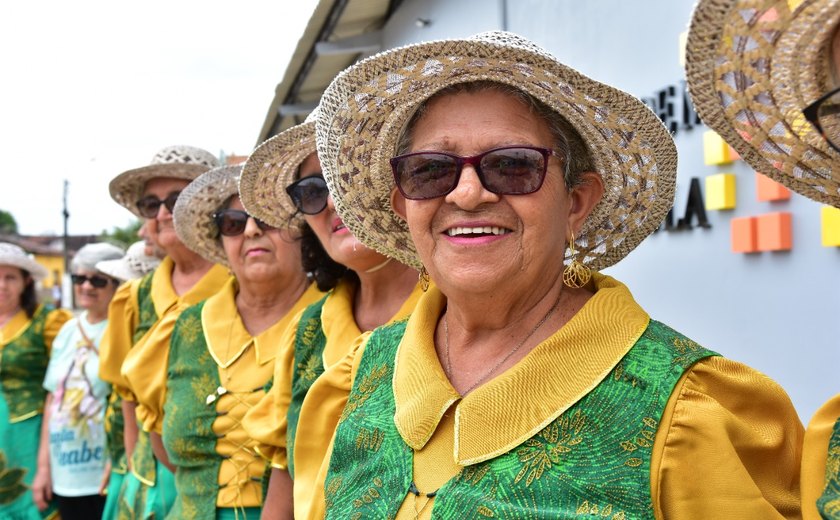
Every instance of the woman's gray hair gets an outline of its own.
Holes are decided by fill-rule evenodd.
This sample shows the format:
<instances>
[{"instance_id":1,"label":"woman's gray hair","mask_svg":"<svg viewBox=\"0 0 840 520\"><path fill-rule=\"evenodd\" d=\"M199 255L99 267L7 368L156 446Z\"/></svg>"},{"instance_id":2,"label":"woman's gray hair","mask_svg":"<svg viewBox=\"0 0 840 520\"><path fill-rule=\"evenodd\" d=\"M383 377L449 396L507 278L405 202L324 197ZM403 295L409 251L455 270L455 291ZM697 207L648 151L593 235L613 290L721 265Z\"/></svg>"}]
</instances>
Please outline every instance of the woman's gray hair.
<instances>
[{"instance_id":1,"label":"woman's gray hair","mask_svg":"<svg viewBox=\"0 0 840 520\"><path fill-rule=\"evenodd\" d=\"M121 259L125 254L125 250L109 243L100 242L88 244L79 249L73 258L71 265L71 271L75 272L79 270L93 271L97 271L96 264L101 261Z\"/></svg>"},{"instance_id":2,"label":"woman's gray hair","mask_svg":"<svg viewBox=\"0 0 840 520\"><path fill-rule=\"evenodd\" d=\"M430 102L436 99L449 95L461 93L474 93L484 91L494 91L511 96L521 102L534 115L546 123L554 139L554 150L562 160L564 171L564 181L567 188L573 188L581 183L581 173L588 171L595 171L594 164L588 148L577 130L561 115L544 103L530 94L513 86L492 81L475 81L452 85L437 92L421 104L409 120L398 139L396 155L401 155L410 151L413 130L419 120L424 116Z\"/></svg>"}]
</instances>

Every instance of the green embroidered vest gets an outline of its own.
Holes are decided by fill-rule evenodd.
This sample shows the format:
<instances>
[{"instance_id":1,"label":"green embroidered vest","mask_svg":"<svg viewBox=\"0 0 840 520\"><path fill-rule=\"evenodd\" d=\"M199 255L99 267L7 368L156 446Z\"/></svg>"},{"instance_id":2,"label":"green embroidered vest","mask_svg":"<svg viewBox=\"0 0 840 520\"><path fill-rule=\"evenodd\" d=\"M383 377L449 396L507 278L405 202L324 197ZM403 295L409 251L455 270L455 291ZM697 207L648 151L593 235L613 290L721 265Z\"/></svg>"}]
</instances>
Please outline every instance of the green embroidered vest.
<instances>
[{"instance_id":1,"label":"green embroidered vest","mask_svg":"<svg viewBox=\"0 0 840 520\"><path fill-rule=\"evenodd\" d=\"M42 412L47 392L42 386L49 359L48 349L43 336L47 318L54 308L47 305L41 305L37 309L22 333L0 349L0 382L8 408L9 419L12 424Z\"/></svg>"},{"instance_id":2,"label":"green embroidered vest","mask_svg":"<svg viewBox=\"0 0 840 520\"><path fill-rule=\"evenodd\" d=\"M602 382L545 428L516 448L491 460L466 467L438 490L432 506L432 519L497 518L561 519L583 516L614 519L654 519L650 489L650 457L658 425L672 390L686 368L700 359L714 354L662 324L652 320L642 337ZM413 454L394 426L395 403L392 384L395 355L406 328L406 321L377 329L370 337L337 431L325 486L327 519L394 518L411 487L413 476Z\"/></svg>"},{"instance_id":3,"label":"green embroidered vest","mask_svg":"<svg viewBox=\"0 0 840 520\"><path fill-rule=\"evenodd\" d=\"M297 329L294 347L295 351L294 362L294 367L291 384L291 399L287 413L287 425L286 444L289 474L294 478L294 443L300 412L304 398L317 377L321 375L324 370L322 354L326 344L326 338L322 327L321 312L327 296L305 308Z\"/></svg>"},{"instance_id":4,"label":"green embroidered vest","mask_svg":"<svg viewBox=\"0 0 840 520\"><path fill-rule=\"evenodd\" d=\"M826 487L822 495L817 501L817 505L822 517L827 520L840 520L840 418L835 423L828 447L828 454L826 466Z\"/></svg>"},{"instance_id":5,"label":"green embroidered vest","mask_svg":"<svg viewBox=\"0 0 840 520\"><path fill-rule=\"evenodd\" d=\"M156 464L149 435L138 422L138 436L132 458L132 470L141 482L149 486L154 486L156 479ZM135 345L158 320L151 293L154 271L143 277L138 287L137 300L139 312L139 319L132 338Z\"/></svg>"}]
</instances>

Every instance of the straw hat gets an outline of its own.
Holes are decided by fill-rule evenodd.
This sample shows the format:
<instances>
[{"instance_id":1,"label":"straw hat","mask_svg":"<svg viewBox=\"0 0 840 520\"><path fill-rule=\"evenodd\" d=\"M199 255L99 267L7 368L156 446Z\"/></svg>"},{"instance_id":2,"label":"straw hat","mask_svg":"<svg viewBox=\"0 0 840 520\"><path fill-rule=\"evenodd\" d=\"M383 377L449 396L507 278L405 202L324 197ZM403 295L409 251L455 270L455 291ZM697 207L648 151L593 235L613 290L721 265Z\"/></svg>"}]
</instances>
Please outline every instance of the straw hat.
<instances>
[{"instance_id":1,"label":"straw hat","mask_svg":"<svg viewBox=\"0 0 840 520\"><path fill-rule=\"evenodd\" d=\"M141 277L151 271L159 265L160 261L157 257L151 256L146 256L145 251L146 245L142 240L131 245L128 249L125 255L118 259L98 261L95 265L97 270L107 275L120 280L125 281L136 279Z\"/></svg>"},{"instance_id":2,"label":"straw hat","mask_svg":"<svg viewBox=\"0 0 840 520\"><path fill-rule=\"evenodd\" d=\"M558 112L574 126L588 146L596 168L604 180L606 190L603 197L585 223L575 245L585 254L579 259L596 271L618 262L659 226L673 203L677 158L674 141L659 119L634 96L591 79L557 61L551 54L521 36L504 32L490 32L463 39L426 42L386 51L355 64L336 77L323 95L316 130L318 152L333 201L342 220L363 243L414 268L421 266L405 223L393 212L389 200L393 180L389 159L396 154L397 138L420 104L441 89L459 83L487 80L506 84L527 92Z\"/></svg>"},{"instance_id":3,"label":"straw hat","mask_svg":"<svg viewBox=\"0 0 840 520\"><path fill-rule=\"evenodd\" d=\"M756 170L814 200L840 207L840 156L803 116L802 109L829 90L828 48L835 29L840 21L840 0L701 0L694 10L687 42L686 65L689 89L697 111L705 123L717 132Z\"/></svg>"},{"instance_id":4,"label":"straw hat","mask_svg":"<svg viewBox=\"0 0 840 520\"><path fill-rule=\"evenodd\" d=\"M309 155L316 152L315 137L315 123L319 109L315 108L302 124L293 127L265 141L252 152L243 168L239 189L241 201L249 214L277 228L293 227L298 228L303 224L303 215L299 213L285 190L288 185L294 182L300 165Z\"/></svg>"},{"instance_id":5,"label":"straw hat","mask_svg":"<svg viewBox=\"0 0 840 520\"><path fill-rule=\"evenodd\" d=\"M183 179L191 181L208 170L219 166L219 161L214 155L200 148L189 146L169 146L159 151L152 159L150 165L126 171L120 174L111 181L109 187L111 198L137 216L143 218L137 210L136 203L142 196L146 183L153 178L168 178Z\"/></svg>"},{"instance_id":6,"label":"straw hat","mask_svg":"<svg viewBox=\"0 0 840 520\"><path fill-rule=\"evenodd\" d=\"M238 194L238 183L243 165L216 167L203 174L190 183L181 193L173 211L173 215L176 233L183 243L190 249L209 261L230 267L220 240L218 228L212 216L231 197Z\"/></svg>"},{"instance_id":7,"label":"straw hat","mask_svg":"<svg viewBox=\"0 0 840 520\"><path fill-rule=\"evenodd\" d=\"M5 242L0 242L0 265L4 265L17 267L26 271L36 280L41 280L47 277L48 273L47 269L42 266L38 263L20 247L14 244Z\"/></svg>"}]
</instances>

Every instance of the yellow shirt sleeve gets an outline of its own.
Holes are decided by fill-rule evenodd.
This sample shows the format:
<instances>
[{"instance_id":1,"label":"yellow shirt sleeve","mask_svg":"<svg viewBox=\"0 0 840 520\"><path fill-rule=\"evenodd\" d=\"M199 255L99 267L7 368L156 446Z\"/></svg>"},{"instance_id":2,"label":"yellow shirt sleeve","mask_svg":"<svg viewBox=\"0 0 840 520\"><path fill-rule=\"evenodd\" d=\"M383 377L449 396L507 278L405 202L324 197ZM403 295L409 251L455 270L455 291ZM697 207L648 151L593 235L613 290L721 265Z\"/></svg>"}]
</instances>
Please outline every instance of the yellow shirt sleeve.
<instances>
[{"instance_id":1,"label":"yellow shirt sleeve","mask_svg":"<svg viewBox=\"0 0 840 520\"><path fill-rule=\"evenodd\" d=\"M291 400L291 383L294 361L294 346L297 328L303 312L302 310L291 321L283 333L275 360L272 386L259 402L244 416L243 425L250 437L257 441L256 451L263 457L271 462L272 466L281 469L286 469L288 465L286 450L287 411Z\"/></svg>"},{"instance_id":2,"label":"yellow shirt sleeve","mask_svg":"<svg viewBox=\"0 0 840 520\"><path fill-rule=\"evenodd\" d=\"M73 317L72 313L65 309L55 309L48 314L45 321L45 325L43 333L43 338L48 350L51 350L52 344L59 331L65 323Z\"/></svg>"},{"instance_id":3,"label":"yellow shirt sleeve","mask_svg":"<svg viewBox=\"0 0 840 520\"><path fill-rule=\"evenodd\" d=\"M111 384L115 391L124 399L135 400L128 387L128 383L121 374L121 368L124 360L133 343L133 336L139 317L136 297L138 285L137 280L120 285L109 305L107 326L100 343L100 353L99 374L101 379Z\"/></svg>"},{"instance_id":4,"label":"yellow shirt sleeve","mask_svg":"<svg viewBox=\"0 0 840 520\"><path fill-rule=\"evenodd\" d=\"M667 405L655 440L651 463L651 491L657 519L709 519L713 518L764 519L800 518L799 481L801 449L804 431L790 399L781 387L768 377L742 364L719 357L703 359L685 373L676 386Z\"/></svg>"},{"instance_id":5,"label":"yellow shirt sleeve","mask_svg":"<svg viewBox=\"0 0 840 520\"><path fill-rule=\"evenodd\" d=\"M823 519L815 504L826 488L826 472L829 442L836 422L840 416L840 393L831 399L818 410L810 422L806 431L803 450L801 482L802 498L802 512L804 520L820 520Z\"/></svg>"}]
</instances>

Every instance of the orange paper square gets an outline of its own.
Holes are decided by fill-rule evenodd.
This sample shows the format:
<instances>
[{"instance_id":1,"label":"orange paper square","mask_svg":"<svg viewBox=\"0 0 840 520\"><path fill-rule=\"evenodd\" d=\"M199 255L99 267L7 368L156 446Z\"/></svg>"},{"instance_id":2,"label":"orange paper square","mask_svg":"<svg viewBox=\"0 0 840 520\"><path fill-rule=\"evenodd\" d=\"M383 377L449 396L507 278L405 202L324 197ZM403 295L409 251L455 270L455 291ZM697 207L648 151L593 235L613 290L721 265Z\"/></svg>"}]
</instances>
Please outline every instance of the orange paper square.
<instances>
[{"instance_id":1,"label":"orange paper square","mask_svg":"<svg viewBox=\"0 0 840 520\"><path fill-rule=\"evenodd\" d=\"M733 253L752 253L758 251L757 244L756 217L743 217L741 218L734 218L730 220L731 230L731 248Z\"/></svg>"},{"instance_id":2,"label":"orange paper square","mask_svg":"<svg viewBox=\"0 0 840 520\"><path fill-rule=\"evenodd\" d=\"M758 216L757 219L757 245L759 251L775 251L790 250L792 247L792 215L788 212L777 212Z\"/></svg>"},{"instance_id":3,"label":"orange paper square","mask_svg":"<svg viewBox=\"0 0 840 520\"><path fill-rule=\"evenodd\" d=\"M756 172L756 186L757 200L762 201L777 201L790 199L790 190L781 184L758 172Z\"/></svg>"}]
</instances>

